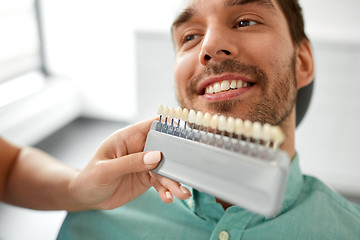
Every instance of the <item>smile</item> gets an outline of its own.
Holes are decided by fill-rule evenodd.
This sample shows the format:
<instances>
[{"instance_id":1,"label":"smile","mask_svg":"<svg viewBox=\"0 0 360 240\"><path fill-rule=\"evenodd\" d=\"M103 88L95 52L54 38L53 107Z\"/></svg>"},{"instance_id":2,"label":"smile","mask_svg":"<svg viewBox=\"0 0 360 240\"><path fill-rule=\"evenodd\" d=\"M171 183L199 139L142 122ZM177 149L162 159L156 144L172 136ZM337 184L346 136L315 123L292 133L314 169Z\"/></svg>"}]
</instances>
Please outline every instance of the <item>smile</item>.
<instances>
[{"instance_id":1,"label":"smile","mask_svg":"<svg viewBox=\"0 0 360 240\"><path fill-rule=\"evenodd\" d=\"M225 81L217 82L213 83L205 87L205 94L214 94L222 92L226 92L232 90L250 87L253 84L240 80L223 80Z\"/></svg>"}]
</instances>

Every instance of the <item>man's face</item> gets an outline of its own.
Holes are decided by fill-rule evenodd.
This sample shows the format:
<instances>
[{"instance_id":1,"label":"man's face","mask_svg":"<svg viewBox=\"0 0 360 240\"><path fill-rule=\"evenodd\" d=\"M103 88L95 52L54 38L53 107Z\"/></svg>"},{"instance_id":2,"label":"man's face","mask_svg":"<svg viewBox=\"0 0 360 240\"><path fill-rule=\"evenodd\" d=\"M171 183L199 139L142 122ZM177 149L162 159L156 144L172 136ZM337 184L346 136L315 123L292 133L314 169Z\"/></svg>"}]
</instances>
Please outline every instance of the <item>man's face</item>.
<instances>
[{"instance_id":1,"label":"man's face","mask_svg":"<svg viewBox=\"0 0 360 240\"><path fill-rule=\"evenodd\" d=\"M276 1L263 0L187 0L185 9L173 24L173 35L176 52L175 74L176 90L177 97L182 107L210 113L219 113L253 121L266 122L273 124L280 124L288 117L294 106L297 92L295 74L295 51L286 20Z\"/></svg>"}]
</instances>

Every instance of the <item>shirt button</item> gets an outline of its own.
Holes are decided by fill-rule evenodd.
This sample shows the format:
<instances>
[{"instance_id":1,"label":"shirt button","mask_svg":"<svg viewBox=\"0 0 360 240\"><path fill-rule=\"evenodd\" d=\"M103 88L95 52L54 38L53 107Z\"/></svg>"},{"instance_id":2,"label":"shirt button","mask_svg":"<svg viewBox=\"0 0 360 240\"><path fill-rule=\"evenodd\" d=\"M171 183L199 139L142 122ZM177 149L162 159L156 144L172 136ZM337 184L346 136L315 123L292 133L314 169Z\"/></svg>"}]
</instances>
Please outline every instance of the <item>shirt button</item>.
<instances>
[{"instance_id":1,"label":"shirt button","mask_svg":"<svg viewBox=\"0 0 360 240\"><path fill-rule=\"evenodd\" d=\"M193 199L189 199L187 203L190 208L192 208L194 206L194 202Z\"/></svg>"},{"instance_id":2,"label":"shirt button","mask_svg":"<svg viewBox=\"0 0 360 240\"><path fill-rule=\"evenodd\" d=\"M229 238L229 233L226 231L221 231L219 234L219 240L228 240Z\"/></svg>"}]
</instances>

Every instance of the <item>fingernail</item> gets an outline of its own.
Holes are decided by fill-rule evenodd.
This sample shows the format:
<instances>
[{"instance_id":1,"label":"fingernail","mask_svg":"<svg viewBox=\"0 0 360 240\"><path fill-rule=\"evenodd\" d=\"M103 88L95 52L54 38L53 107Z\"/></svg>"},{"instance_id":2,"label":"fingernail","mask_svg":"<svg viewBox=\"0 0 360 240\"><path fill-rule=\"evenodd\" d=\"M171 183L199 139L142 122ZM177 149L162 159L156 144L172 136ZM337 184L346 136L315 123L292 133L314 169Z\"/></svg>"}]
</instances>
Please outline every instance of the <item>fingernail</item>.
<instances>
[{"instance_id":1,"label":"fingernail","mask_svg":"<svg viewBox=\"0 0 360 240\"><path fill-rule=\"evenodd\" d=\"M191 195L191 194L189 190L185 187L184 186L180 186L180 189L184 194L192 196Z\"/></svg>"},{"instance_id":2,"label":"fingernail","mask_svg":"<svg viewBox=\"0 0 360 240\"><path fill-rule=\"evenodd\" d=\"M166 192L166 196L169 200L170 199L172 198L172 194L168 191Z\"/></svg>"},{"instance_id":3,"label":"fingernail","mask_svg":"<svg viewBox=\"0 0 360 240\"><path fill-rule=\"evenodd\" d=\"M153 164L159 162L161 159L161 152L159 151L151 151L153 152L149 152L145 154L143 158L144 164Z\"/></svg>"}]
</instances>

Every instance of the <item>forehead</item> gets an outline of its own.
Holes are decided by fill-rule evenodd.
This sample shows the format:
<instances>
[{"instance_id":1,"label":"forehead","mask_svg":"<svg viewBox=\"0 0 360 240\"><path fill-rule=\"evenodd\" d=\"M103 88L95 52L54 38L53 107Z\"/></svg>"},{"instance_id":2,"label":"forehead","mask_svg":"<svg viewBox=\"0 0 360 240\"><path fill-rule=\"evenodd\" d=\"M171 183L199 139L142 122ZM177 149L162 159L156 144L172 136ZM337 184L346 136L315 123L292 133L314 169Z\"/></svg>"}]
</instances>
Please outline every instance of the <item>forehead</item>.
<instances>
[{"instance_id":1,"label":"forehead","mask_svg":"<svg viewBox=\"0 0 360 240\"><path fill-rule=\"evenodd\" d=\"M241 5L249 3L259 3L264 5L268 5L270 7L272 6L273 8L273 0L216 0L216 2L220 3L225 7L229 7L237 5ZM181 6L185 8L191 6L193 6L199 4L205 4L211 2L211 0L204 0L206 1L198 0L183 0Z\"/></svg>"},{"instance_id":2,"label":"forehead","mask_svg":"<svg viewBox=\"0 0 360 240\"><path fill-rule=\"evenodd\" d=\"M204 7L215 3L216 7L225 9L237 6L242 6L248 4L255 4L273 11L275 12L277 10L276 1L272 0L184 0L181 5L176 17L172 25L173 29L185 22L189 20L195 15L200 12L201 12Z\"/></svg>"}]
</instances>

